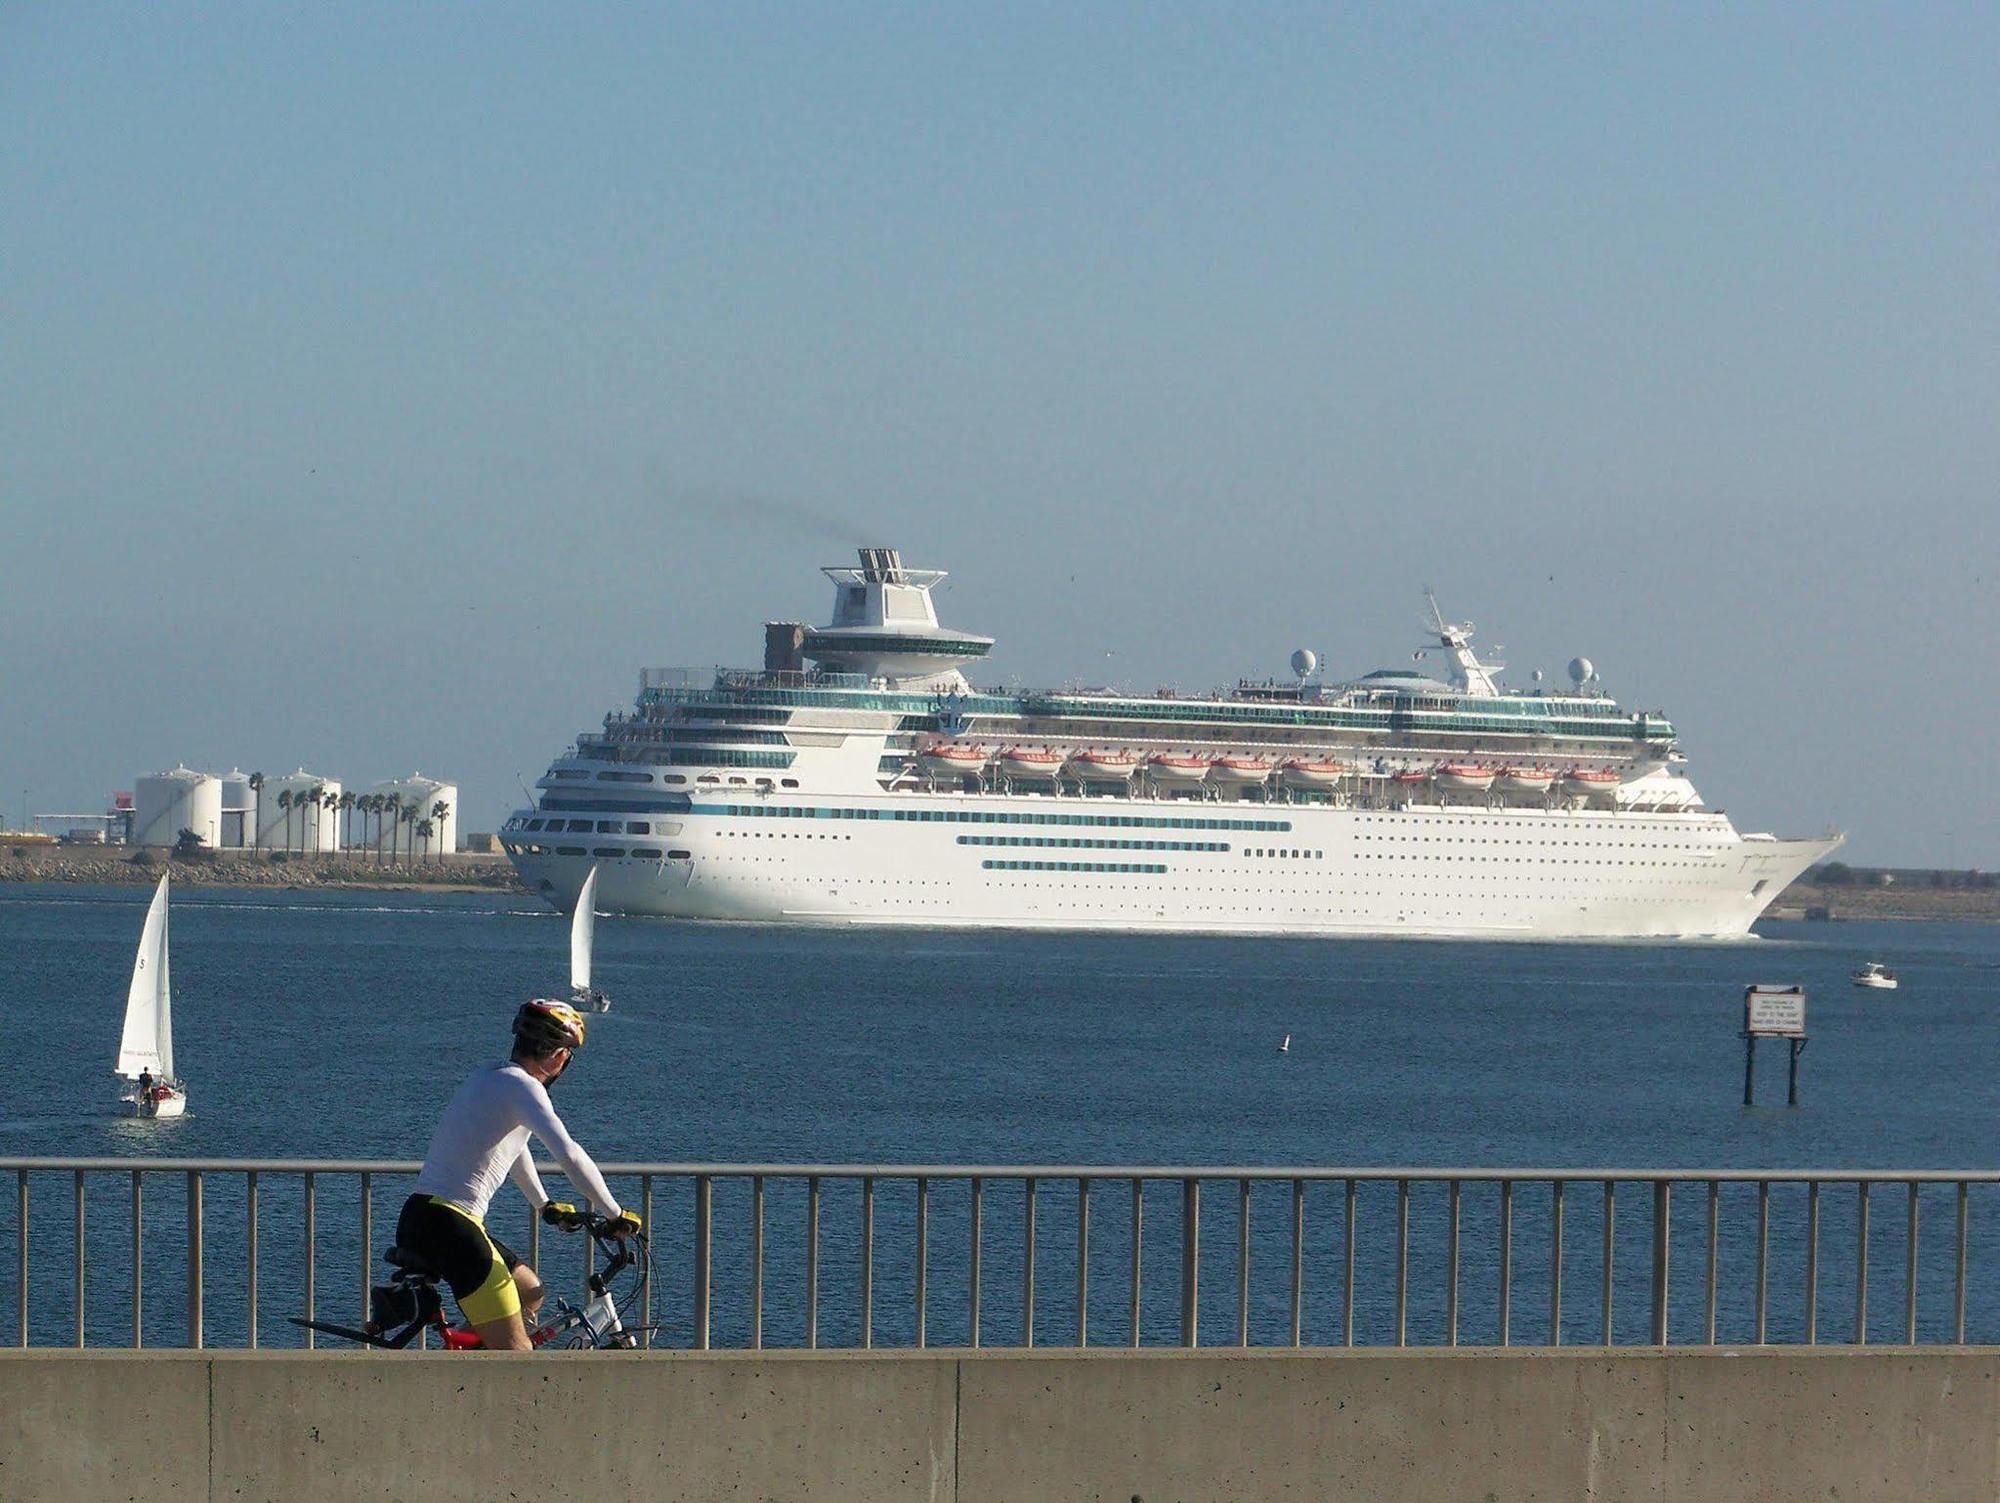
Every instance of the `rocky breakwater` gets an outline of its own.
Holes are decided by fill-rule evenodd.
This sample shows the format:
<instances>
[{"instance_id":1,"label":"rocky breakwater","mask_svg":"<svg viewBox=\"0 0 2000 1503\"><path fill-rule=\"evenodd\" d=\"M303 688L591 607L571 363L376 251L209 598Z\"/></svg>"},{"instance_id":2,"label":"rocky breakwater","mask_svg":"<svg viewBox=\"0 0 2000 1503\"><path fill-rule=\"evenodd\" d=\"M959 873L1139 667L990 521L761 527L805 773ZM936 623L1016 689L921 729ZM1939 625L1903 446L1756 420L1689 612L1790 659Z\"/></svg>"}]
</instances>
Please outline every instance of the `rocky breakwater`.
<instances>
[{"instance_id":1,"label":"rocky breakwater","mask_svg":"<svg viewBox=\"0 0 2000 1503\"><path fill-rule=\"evenodd\" d=\"M178 885L245 888L340 888L390 890L463 890L524 891L511 865L502 856L467 853L421 859L414 863L378 861L370 853L310 854L201 851L178 857L165 850L111 846L0 844L0 883L151 884L169 870Z\"/></svg>"}]
</instances>

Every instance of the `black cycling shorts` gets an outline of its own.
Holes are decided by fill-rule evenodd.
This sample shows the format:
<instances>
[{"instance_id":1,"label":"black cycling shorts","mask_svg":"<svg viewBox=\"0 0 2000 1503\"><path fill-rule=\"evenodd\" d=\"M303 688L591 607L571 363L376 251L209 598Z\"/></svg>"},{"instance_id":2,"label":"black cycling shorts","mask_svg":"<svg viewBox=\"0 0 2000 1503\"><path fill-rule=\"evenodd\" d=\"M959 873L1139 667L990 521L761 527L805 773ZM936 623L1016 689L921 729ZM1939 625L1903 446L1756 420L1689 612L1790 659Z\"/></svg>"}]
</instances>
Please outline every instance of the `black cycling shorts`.
<instances>
[{"instance_id":1,"label":"black cycling shorts","mask_svg":"<svg viewBox=\"0 0 2000 1503\"><path fill-rule=\"evenodd\" d=\"M466 1212L435 1196L410 1195L400 1213L395 1236L396 1245L427 1260L442 1273L467 1320L479 1325L520 1312L519 1294L511 1272L523 1261Z\"/></svg>"}]
</instances>

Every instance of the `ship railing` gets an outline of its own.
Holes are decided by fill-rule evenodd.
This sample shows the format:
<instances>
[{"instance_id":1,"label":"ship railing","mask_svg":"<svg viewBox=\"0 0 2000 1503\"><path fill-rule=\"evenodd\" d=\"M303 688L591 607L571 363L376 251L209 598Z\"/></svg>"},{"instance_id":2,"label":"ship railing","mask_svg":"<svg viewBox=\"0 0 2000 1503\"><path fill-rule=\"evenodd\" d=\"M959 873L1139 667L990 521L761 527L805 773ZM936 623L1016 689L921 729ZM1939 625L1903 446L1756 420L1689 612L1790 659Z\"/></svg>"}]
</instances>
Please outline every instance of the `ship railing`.
<instances>
[{"instance_id":1,"label":"ship railing","mask_svg":"<svg viewBox=\"0 0 2000 1503\"><path fill-rule=\"evenodd\" d=\"M650 1344L686 1348L920 1348L934 1346L1363 1346L1967 1344L2000 1340L2000 1171L976 1166L621 1163L603 1166L614 1190L652 1229L653 1265L627 1318ZM16 1345L313 1345L286 1317L360 1319L417 1165L410 1161L124 1158L0 1159L0 1183L14 1179L13 1306L0 1320ZM490 1224L559 1290L593 1255L586 1239L560 1239L516 1201Z\"/></svg>"},{"instance_id":2,"label":"ship railing","mask_svg":"<svg viewBox=\"0 0 2000 1503\"><path fill-rule=\"evenodd\" d=\"M817 670L783 670L716 666L712 668L662 667L641 669L640 691L657 690L749 689L756 688L812 689L816 688L867 689L873 681L865 674Z\"/></svg>"}]
</instances>

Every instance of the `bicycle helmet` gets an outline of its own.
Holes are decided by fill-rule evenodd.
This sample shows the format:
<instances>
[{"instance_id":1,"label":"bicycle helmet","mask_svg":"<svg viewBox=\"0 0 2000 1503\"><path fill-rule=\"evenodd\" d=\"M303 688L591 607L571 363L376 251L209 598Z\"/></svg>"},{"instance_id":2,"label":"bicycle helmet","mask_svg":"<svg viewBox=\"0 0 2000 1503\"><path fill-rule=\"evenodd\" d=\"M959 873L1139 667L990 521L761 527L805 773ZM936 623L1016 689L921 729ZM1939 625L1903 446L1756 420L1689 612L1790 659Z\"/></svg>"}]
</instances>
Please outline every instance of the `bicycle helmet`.
<instances>
[{"instance_id":1,"label":"bicycle helmet","mask_svg":"<svg viewBox=\"0 0 2000 1503\"><path fill-rule=\"evenodd\" d=\"M584 1045L586 1028L584 1015L568 1003L538 997L523 1004L513 1019L513 1034L517 1041L537 1056L547 1055L560 1048L578 1049Z\"/></svg>"}]
</instances>

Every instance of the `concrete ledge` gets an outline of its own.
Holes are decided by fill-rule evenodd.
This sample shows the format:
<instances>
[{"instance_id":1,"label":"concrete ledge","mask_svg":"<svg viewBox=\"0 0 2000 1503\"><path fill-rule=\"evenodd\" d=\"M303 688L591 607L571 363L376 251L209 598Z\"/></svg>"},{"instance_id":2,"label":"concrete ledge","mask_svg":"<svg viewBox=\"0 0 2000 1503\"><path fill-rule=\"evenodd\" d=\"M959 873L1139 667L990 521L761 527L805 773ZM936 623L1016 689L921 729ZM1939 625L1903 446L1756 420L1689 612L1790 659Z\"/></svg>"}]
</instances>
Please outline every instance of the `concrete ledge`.
<instances>
[{"instance_id":1,"label":"concrete ledge","mask_svg":"<svg viewBox=\"0 0 2000 1503\"><path fill-rule=\"evenodd\" d=\"M2000 1499L2000 1350L1951 1348L1635 1350L1497 1350L692 1353L526 1355L37 1351L0 1353L0 1498L92 1503L107 1499L494 1499L566 1496L1023 1503L1039 1500L1516 1500Z\"/></svg>"}]
</instances>

